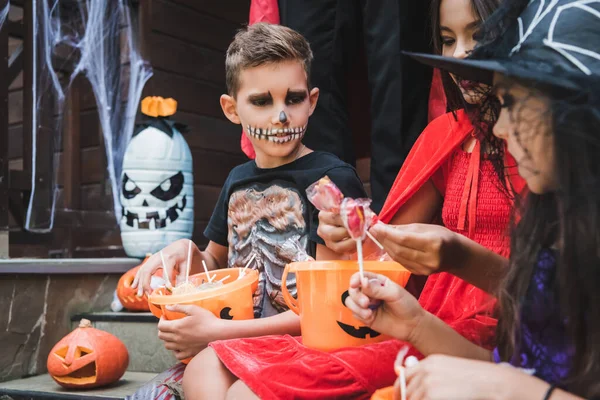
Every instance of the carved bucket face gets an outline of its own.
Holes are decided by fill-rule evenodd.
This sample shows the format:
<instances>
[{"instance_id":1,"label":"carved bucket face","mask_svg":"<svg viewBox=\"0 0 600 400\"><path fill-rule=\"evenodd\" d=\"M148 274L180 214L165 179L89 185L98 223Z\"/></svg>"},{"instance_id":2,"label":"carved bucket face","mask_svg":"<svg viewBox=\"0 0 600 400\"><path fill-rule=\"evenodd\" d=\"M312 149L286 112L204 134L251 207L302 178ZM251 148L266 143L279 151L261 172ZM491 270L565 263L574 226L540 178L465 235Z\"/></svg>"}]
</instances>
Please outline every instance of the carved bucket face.
<instances>
[{"instance_id":1,"label":"carved bucket face","mask_svg":"<svg viewBox=\"0 0 600 400\"><path fill-rule=\"evenodd\" d=\"M336 321L339 327L347 334L353 337L358 339L375 338L381 334L367 326L362 326L356 327L352 324L347 324L340 321ZM341 300L342 304L345 308L345 299L349 296L348 289L342 293Z\"/></svg>"},{"instance_id":2,"label":"carved bucket face","mask_svg":"<svg viewBox=\"0 0 600 400\"><path fill-rule=\"evenodd\" d=\"M357 261L320 261L298 262L292 263L286 266L286 271L295 274L299 299L295 300L284 291L284 297L290 308L300 315L303 344L308 347L325 351L329 351L344 347L351 347L374 343L385 340L386 336L365 326L353 316L351 311L345 306L345 301L348 296L348 289L351 276L358 271ZM410 273L397 263L393 262L365 261L365 270L383 275L403 286L407 281ZM287 278L285 270L283 275Z\"/></svg>"}]
</instances>

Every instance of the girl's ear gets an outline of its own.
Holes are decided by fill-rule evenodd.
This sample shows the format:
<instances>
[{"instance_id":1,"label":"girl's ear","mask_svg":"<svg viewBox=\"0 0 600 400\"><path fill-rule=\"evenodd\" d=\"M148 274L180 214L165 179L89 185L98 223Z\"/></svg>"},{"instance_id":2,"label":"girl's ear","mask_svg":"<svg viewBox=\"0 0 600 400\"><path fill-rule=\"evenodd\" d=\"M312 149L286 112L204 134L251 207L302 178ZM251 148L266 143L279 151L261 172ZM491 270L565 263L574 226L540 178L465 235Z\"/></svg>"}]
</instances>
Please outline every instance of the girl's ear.
<instances>
[{"instance_id":1,"label":"girl's ear","mask_svg":"<svg viewBox=\"0 0 600 400\"><path fill-rule=\"evenodd\" d=\"M311 90L309 94L310 108L309 115L312 115L316 107L319 96L319 89L315 87Z\"/></svg>"},{"instance_id":2,"label":"girl's ear","mask_svg":"<svg viewBox=\"0 0 600 400\"><path fill-rule=\"evenodd\" d=\"M236 105L236 100L231 96L226 94L222 94L220 98L220 104L225 116L232 122L240 125L241 121L237 112Z\"/></svg>"}]
</instances>

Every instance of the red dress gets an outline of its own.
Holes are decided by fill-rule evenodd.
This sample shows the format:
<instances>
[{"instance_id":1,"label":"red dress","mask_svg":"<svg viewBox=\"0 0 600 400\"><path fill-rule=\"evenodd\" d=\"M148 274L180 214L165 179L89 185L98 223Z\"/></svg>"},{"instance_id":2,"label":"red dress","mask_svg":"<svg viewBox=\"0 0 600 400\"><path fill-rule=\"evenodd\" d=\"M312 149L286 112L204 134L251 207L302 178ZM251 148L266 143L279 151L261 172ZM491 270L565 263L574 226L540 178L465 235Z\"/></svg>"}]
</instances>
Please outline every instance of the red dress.
<instances>
[{"instance_id":1,"label":"red dress","mask_svg":"<svg viewBox=\"0 0 600 400\"><path fill-rule=\"evenodd\" d=\"M460 147L473 129L465 114L460 110L456 115L446 114L432 121L418 139L399 174L380 215L384 222L390 221L402 205L430 178L444 196L442 219L447 228L462 234L503 255L508 255L509 241L507 230L512 206L504 191L491 162L485 158L480 161L480 147L478 143L473 153L465 153ZM265 337L217 341L210 345L230 371L249 386L261 399L330 399L367 398L377 389L392 384L396 377L393 371L393 362L403 342L395 340L354 348L346 348L327 353L307 348L301 344L300 339L289 336L269 336ZM473 342L491 349L494 344L495 319L491 315L495 301L486 293L450 274L441 273L429 278L419 299L420 304L427 310L438 316L461 334ZM514 187L519 191L524 183L515 175L514 168L507 170Z\"/></svg>"}]
</instances>

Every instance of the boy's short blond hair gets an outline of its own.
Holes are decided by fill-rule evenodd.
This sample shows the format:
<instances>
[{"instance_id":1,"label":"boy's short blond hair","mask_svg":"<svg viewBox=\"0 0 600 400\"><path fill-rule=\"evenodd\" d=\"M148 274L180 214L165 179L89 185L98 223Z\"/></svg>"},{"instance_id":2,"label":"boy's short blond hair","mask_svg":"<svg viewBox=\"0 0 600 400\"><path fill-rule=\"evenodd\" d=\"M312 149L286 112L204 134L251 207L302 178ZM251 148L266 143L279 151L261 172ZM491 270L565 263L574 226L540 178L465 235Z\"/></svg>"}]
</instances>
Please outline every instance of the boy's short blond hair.
<instances>
[{"instance_id":1,"label":"boy's short blond hair","mask_svg":"<svg viewBox=\"0 0 600 400\"><path fill-rule=\"evenodd\" d=\"M299 33L287 27L279 25L266 23L256 23L239 31L235 36L226 53L226 84L229 95L236 97L240 86L239 78L242 70L268 64L291 60L295 60L301 63L306 73L308 86L310 89L310 71L313 55L308 41Z\"/></svg>"}]
</instances>

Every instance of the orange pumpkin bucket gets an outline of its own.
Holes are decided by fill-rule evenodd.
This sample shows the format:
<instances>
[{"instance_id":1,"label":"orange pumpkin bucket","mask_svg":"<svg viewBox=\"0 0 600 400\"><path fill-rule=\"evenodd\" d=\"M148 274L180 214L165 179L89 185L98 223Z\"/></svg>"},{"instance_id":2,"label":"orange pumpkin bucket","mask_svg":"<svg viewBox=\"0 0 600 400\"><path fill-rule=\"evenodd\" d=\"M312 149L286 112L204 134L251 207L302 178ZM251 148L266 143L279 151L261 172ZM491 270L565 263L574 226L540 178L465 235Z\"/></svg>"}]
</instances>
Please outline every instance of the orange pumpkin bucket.
<instances>
[{"instance_id":1,"label":"orange pumpkin bucket","mask_svg":"<svg viewBox=\"0 0 600 400\"><path fill-rule=\"evenodd\" d=\"M210 277L216 276L213 281L223 280L223 286L205 290L182 294L172 294L164 287L158 288L152 292L148 298L148 304L151 312L158 318L164 317L168 320L183 318L184 314L167 310L166 305L183 304L195 304L211 312L219 318L233 320L254 319L253 304L253 294L256 290L258 285L258 270L246 269L242 278L238 279L243 268L227 268L209 272ZM189 276L190 282L197 286L209 280L205 272ZM186 364L190 359L182 361Z\"/></svg>"},{"instance_id":2,"label":"orange pumpkin bucket","mask_svg":"<svg viewBox=\"0 0 600 400\"><path fill-rule=\"evenodd\" d=\"M282 293L288 307L300 316L303 345L311 348L328 351L344 347L352 347L379 342L390 338L364 326L353 317L351 312L344 304L348 292L350 277L359 270L357 261L343 261L319 261L297 262L286 265L282 278ZM405 286L411 273L394 261L364 261L365 271L381 274L387 277L401 286ZM298 296L298 300L294 299L287 290L286 283L288 273L295 273Z\"/></svg>"},{"instance_id":3,"label":"orange pumpkin bucket","mask_svg":"<svg viewBox=\"0 0 600 400\"><path fill-rule=\"evenodd\" d=\"M170 311L164 308L168 305L179 304L194 304L210 311L216 316L223 319L254 319L253 303L252 296L258 285L258 270L247 269L241 279L237 279L243 268L227 268L209 272L210 277L216 276L212 281L217 281L229 276L223 282L223 286L211 289L182 294L172 294L164 287L158 288L151 293L148 299L150 310L157 318L163 316L168 320L183 318L184 314ZM200 273L188 277L191 283L198 285L208 281L206 273Z\"/></svg>"}]
</instances>

